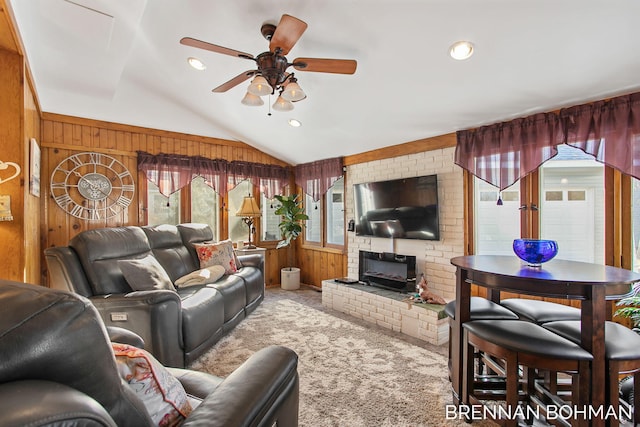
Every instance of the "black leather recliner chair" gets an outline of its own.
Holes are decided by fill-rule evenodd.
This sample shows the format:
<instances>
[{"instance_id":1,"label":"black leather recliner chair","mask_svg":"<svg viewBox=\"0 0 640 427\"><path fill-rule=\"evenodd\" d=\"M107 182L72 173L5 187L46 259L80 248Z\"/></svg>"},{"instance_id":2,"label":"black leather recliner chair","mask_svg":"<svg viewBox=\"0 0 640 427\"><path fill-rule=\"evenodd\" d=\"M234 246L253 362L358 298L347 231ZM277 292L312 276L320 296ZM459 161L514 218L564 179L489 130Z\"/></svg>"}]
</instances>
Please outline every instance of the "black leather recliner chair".
<instances>
[{"instance_id":1,"label":"black leather recliner chair","mask_svg":"<svg viewBox=\"0 0 640 427\"><path fill-rule=\"evenodd\" d=\"M0 404L0 426L149 426L153 424L143 404L125 382L120 378L106 328L95 308L86 298L69 292L54 290L39 286L0 280ZM256 353L225 379L199 372L176 368L168 368L171 373L181 381L187 393L203 400L185 421L184 426L204 425L211 426L298 426L298 390L297 355L292 350L279 346L270 346ZM118 337L127 340L128 330Z\"/></svg>"}]
</instances>

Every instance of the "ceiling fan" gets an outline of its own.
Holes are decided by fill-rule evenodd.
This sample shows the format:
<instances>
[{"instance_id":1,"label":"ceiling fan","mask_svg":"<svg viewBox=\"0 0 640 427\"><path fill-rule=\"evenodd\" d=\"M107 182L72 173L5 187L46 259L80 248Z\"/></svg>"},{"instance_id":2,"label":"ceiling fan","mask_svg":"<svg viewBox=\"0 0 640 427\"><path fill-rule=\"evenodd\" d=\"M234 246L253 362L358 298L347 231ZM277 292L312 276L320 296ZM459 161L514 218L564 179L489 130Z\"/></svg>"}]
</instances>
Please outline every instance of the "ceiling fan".
<instances>
[{"instance_id":1,"label":"ceiling fan","mask_svg":"<svg viewBox=\"0 0 640 427\"><path fill-rule=\"evenodd\" d=\"M225 92L255 75L246 95L242 102L247 105L262 105L263 101L259 97L265 95L279 93L274 109L279 110L290 110L294 106L290 103L307 98L298 85L294 73L286 72L290 66L299 71L305 71L344 74L354 74L358 63L354 60L315 58L297 58L290 63L285 57L306 30L307 25L304 21L284 13L277 26L268 23L262 24L261 33L269 42L269 50L256 56L243 52L202 41L189 37L185 37L180 40L181 44L218 53L255 61L258 69L246 71L213 89L213 92Z\"/></svg>"}]
</instances>

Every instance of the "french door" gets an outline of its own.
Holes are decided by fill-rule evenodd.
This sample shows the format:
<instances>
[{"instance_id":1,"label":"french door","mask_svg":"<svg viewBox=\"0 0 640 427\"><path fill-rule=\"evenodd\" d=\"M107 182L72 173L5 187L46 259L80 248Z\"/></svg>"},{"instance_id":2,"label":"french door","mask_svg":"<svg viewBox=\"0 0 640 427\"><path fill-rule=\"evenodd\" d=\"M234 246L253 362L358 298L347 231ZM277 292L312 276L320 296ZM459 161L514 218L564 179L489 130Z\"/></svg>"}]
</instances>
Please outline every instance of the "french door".
<instances>
[{"instance_id":1,"label":"french door","mask_svg":"<svg viewBox=\"0 0 640 427\"><path fill-rule=\"evenodd\" d=\"M469 253L512 255L512 243L515 238L540 238L556 240L560 249L556 258L605 264L605 212L605 167L583 151L564 145L559 147L559 154L541 165L539 169L501 192L496 187L473 177L473 195L471 204L474 208L469 210L473 225L469 231Z\"/></svg>"}]
</instances>

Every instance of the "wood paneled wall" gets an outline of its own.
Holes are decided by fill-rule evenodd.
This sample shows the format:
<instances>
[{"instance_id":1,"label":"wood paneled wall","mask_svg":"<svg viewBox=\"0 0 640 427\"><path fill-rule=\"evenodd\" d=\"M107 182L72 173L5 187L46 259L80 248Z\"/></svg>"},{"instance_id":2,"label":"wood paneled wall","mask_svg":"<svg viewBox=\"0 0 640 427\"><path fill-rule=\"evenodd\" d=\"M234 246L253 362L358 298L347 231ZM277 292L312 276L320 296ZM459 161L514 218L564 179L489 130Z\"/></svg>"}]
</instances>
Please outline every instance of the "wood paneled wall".
<instances>
[{"instance_id":1,"label":"wood paneled wall","mask_svg":"<svg viewBox=\"0 0 640 427\"><path fill-rule=\"evenodd\" d=\"M14 29L13 20L4 0L0 4L0 85L2 92L0 99L0 161L16 163L21 169L19 176L0 184L0 195L9 196L13 220L0 222L0 278L36 284L40 283L41 270L40 259L40 210L39 199L28 192L30 170L29 165L29 142L32 137L39 138L40 132L40 114L35 92L32 88L32 82L24 59L22 46ZM14 172L12 166L0 171L0 179L8 179Z\"/></svg>"},{"instance_id":2,"label":"wood paneled wall","mask_svg":"<svg viewBox=\"0 0 640 427\"><path fill-rule=\"evenodd\" d=\"M16 53L0 49L0 86L3 92L0 103L0 161L19 165L23 172L16 178L8 180L15 171L10 165L6 170L0 171L0 177L6 181L0 184L0 195L10 198L10 206L13 219L0 222L0 256L3 260L0 264L0 278L12 280L23 280L25 263L24 245L18 243L23 241L25 216L24 195L25 168L24 157L23 130L21 126L23 110L23 102L24 92L22 84L22 57Z\"/></svg>"},{"instance_id":3,"label":"wood paneled wall","mask_svg":"<svg viewBox=\"0 0 640 427\"><path fill-rule=\"evenodd\" d=\"M323 280L347 276L347 267L346 269L347 257L346 252L309 247L307 246L297 251L297 266L301 268L301 282L310 285L317 287L321 287Z\"/></svg>"},{"instance_id":4,"label":"wood paneled wall","mask_svg":"<svg viewBox=\"0 0 640 427\"><path fill-rule=\"evenodd\" d=\"M42 273L41 255L42 251L41 240L42 230L41 199L29 192L31 169L30 171L31 139L35 139L39 146L41 131L41 117L35 93L31 85L32 80L28 79L29 84L24 86L24 106L23 161L26 171L22 173L24 177L23 193L25 214L24 223L24 233L23 237L25 254L24 281L29 283L38 284L45 283ZM41 167L40 178L43 172Z\"/></svg>"},{"instance_id":5,"label":"wood paneled wall","mask_svg":"<svg viewBox=\"0 0 640 427\"><path fill-rule=\"evenodd\" d=\"M244 143L112 123L48 113L43 113L41 126L43 223L45 228L43 235L43 247L65 246L71 238L83 230L126 225L143 225L145 197L140 197L143 186L144 175L137 172L137 151L145 151L152 154L163 153L247 161L286 166L287 164ZM87 151L108 154L125 164L136 180L137 190L133 201L125 212L109 219L94 221L80 219L69 215L59 208L51 196L49 189L50 174L57 165L68 156ZM268 284L279 283L279 266L275 264L280 258L282 251L286 255L286 250L276 251L269 250L266 256L267 270L269 275L266 279Z\"/></svg>"}]
</instances>

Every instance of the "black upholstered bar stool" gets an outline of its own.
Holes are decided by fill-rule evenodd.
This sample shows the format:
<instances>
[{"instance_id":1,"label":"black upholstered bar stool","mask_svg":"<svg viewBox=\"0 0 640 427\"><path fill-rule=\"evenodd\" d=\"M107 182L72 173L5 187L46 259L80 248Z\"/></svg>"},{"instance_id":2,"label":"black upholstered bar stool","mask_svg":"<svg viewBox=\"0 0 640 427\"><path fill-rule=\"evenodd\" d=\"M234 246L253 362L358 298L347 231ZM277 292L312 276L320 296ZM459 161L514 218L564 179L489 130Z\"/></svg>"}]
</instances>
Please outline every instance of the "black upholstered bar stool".
<instances>
[{"instance_id":1,"label":"black upholstered bar stool","mask_svg":"<svg viewBox=\"0 0 640 427\"><path fill-rule=\"evenodd\" d=\"M572 341L554 333L535 323L518 320L478 320L464 323L464 357L462 393L461 400L463 404L471 405L484 404L483 400L495 401L504 400L506 404L506 414L518 414L516 408L521 400L538 406L543 400L536 396L536 387L534 381L534 373L537 369L558 372L566 372L572 375L573 396L578 396L579 382L584 381L590 382L589 367L593 358L591 354ZM477 383L473 366L475 349L502 361L505 381L504 394L499 396L493 388L486 393L481 386L482 382ZM512 418L497 420L501 425L516 426L519 420ZM565 403L559 397L546 394L546 398L552 399L553 404L560 405ZM525 373L520 377L520 367ZM575 402L584 406L587 402ZM572 420L573 425L581 420ZM519 387L522 380L523 387Z\"/></svg>"},{"instance_id":2,"label":"black upholstered bar stool","mask_svg":"<svg viewBox=\"0 0 640 427\"><path fill-rule=\"evenodd\" d=\"M640 335L622 325L608 320L605 324L605 336L606 380L607 384L606 399L607 404L615 408L615 413L619 414L619 378L621 374L633 373L634 391L634 425L638 425L640 421L640 387ZM558 321L542 324L543 327L575 343L581 343L581 325L579 321ZM609 425L618 426L618 419L609 419Z\"/></svg>"},{"instance_id":3,"label":"black upholstered bar stool","mask_svg":"<svg viewBox=\"0 0 640 427\"><path fill-rule=\"evenodd\" d=\"M500 319L505 320L517 320L518 316L516 314L502 306L485 298L475 296L470 298L470 320L496 320ZM449 320L449 335L451 338L451 330L453 326L453 320L455 319L456 301L454 300L445 305L444 310ZM449 373L451 376L451 340L449 340Z\"/></svg>"},{"instance_id":4,"label":"black upholstered bar stool","mask_svg":"<svg viewBox=\"0 0 640 427\"><path fill-rule=\"evenodd\" d=\"M555 321L572 321L581 319L581 310L575 307L547 301L519 298L511 298L500 301L500 304L518 315L523 320L540 324Z\"/></svg>"}]
</instances>

